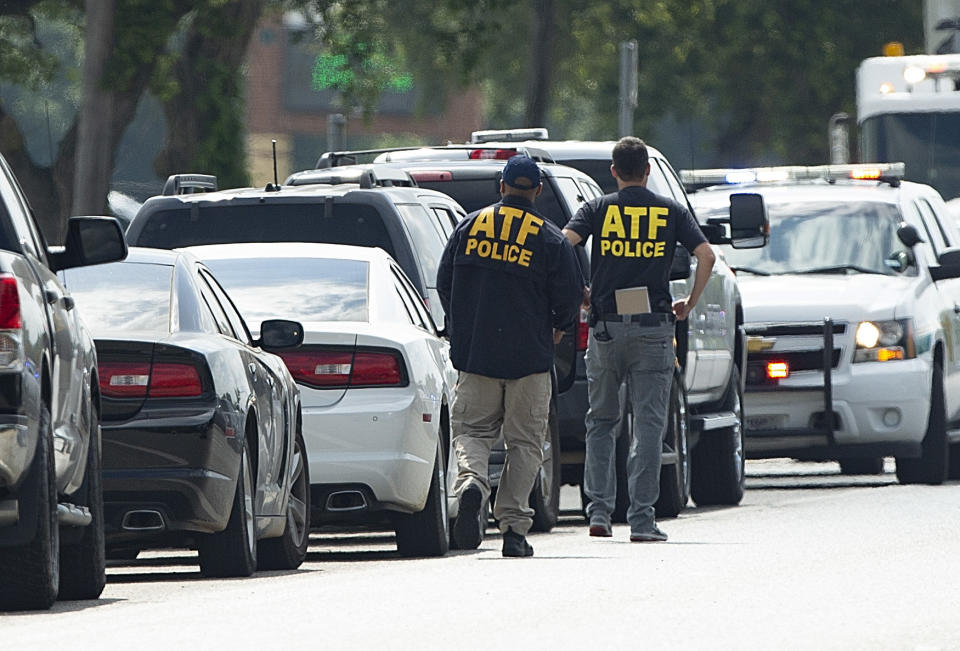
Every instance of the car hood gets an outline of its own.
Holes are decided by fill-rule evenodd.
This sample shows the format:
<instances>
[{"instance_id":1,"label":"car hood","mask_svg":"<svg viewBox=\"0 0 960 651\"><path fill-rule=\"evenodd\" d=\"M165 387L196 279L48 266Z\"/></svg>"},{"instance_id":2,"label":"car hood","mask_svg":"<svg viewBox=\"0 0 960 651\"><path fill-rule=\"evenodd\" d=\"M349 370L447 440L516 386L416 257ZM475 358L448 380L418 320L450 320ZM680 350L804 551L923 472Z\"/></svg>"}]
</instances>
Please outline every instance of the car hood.
<instances>
[{"instance_id":1,"label":"car hood","mask_svg":"<svg viewBox=\"0 0 960 651\"><path fill-rule=\"evenodd\" d=\"M827 317L837 321L853 321L894 318L905 291L918 281L916 277L897 277L874 274L800 274L755 276L740 272L737 277L746 322L779 322L820 321Z\"/></svg>"}]
</instances>

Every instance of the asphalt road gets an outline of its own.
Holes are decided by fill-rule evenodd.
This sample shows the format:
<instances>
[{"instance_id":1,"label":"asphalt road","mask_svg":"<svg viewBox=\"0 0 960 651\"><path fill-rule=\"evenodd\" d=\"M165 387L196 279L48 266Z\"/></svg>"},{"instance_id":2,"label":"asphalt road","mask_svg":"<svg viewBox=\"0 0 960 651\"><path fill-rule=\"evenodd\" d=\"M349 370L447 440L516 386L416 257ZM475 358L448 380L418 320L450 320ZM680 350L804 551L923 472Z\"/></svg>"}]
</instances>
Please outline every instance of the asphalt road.
<instances>
[{"instance_id":1,"label":"asphalt road","mask_svg":"<svg viewBox=\"0 0 960 651\"><path fill-rule=\"evenodd\" d=\"M0 614L0 646L4 649L270 649L295 646L320 649L554 649L618 647L636 649L960 649L960 485L899 487L889 464L884 476L842 477L836 464L749 462L748 494L739 508L689 509L680 518L660 523L671 539L661 544L630 544L627 526L615 527L613 539L590 539L578 511L577 489L564 488L562 522L552 533L530 536L537 555L531 559L501 559L499 535L491 528L479 551L453 552L444 559L403 559L396 556L390 533L314 534L307 563L296 572L262 572L249 579L209 580L201 578L190 552L162 551L145 553L135 562L109 564L107 588L98 602L59 602L50 613Z\"/></svg>"}]
</instances>

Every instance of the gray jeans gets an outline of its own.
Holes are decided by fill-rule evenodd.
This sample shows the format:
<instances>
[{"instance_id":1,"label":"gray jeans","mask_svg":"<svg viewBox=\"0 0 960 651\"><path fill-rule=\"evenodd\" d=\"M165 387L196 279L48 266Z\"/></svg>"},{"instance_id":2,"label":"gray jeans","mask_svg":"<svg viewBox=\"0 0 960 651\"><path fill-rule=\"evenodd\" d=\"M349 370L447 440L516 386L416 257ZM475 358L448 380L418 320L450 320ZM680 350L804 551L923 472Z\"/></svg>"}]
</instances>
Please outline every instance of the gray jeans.
<instances>
[{"instance_id":1,"label":"gray jeans","mask_svg":"<svg viewBox=\"0 0 960 651\"><path fill-rule=\"evenodd\" d=\"M451 412L451 425L454 449L458 463L458 474L455 491L459 497L467 485L473 483L481 489L485 499L489 498L488 460L492 449L502 430L506 451L506 461L497 490L493 511L502 533L511 527L515 533L525 534L531 529L534 512L529 505L529 496L542 464L543 446L548 427L549 407L552 390L550 372L532 374L518 379L499 379L461 371Z\"/></svg>"},{"instance_id":2,"label":"gray jeans","mask_svg":"<svg viewBox=\"0 0 960 651\"><path fill-rule=\"evenodd\" d=\"M600 322L591 331L585 359L588 384L589 409L586 418L586 453L584 473L584 490L589 502L586 511L589 519L608 521L615 507L616 487L615 451L621 412L619 393L620 385L625 382L634 417L633 433L627 465L630 506L626 516L632 533L650 532L655 526L654 505L658 497L663 435L666 421L671 381L675 360L673 325L643 326L633 323ZM610 341L598 341L594 335L598 332L610 336Z\"/></svg>"}]
</instances>

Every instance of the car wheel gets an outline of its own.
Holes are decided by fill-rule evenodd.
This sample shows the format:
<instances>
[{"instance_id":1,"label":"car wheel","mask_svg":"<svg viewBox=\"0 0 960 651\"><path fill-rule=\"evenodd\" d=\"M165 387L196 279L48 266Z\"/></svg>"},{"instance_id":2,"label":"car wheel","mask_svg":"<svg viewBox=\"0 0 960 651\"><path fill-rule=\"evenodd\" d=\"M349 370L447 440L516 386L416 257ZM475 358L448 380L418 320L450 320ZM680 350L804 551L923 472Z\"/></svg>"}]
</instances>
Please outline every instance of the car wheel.
<instances>
[{"instance_id":1,"label":"car wheel","mask_svg":"<svg viewBox=\"0 0 960 651\"><path fill-rule=\"evenodd\" d=\"M560 441L555 392L551 397L549 413L548 430L549 439L544 446L543 455L543 462L530 497L530 507L535 510L531 531L538 532L549 532L556 524L559 518L561 461L560 456Z\"/></svg>"},{"instance_id":2,"label":"car wheel","mask_svg":"<svg viewBox=\"0 0 960 651\"><path fill-rule=\"evenodd\" d=\"M299 426L295 439L290 471L291 475L290 494L288 498L286 526L282 536L259 541L258 549L258 569L290 570L299 567L305 559L309 542L310 485L305 444Z\"/></svg>"},{"instance_id":3,"label":"car wheel","mask_svg":"<svg viewBox=\"0 0 960 651\"><path fill-rule=\"evenodd\" d=\"M0 610L37 610L50 608L57 598L59 586L59 528L57 516L57 494L49 408L45 405L41 406L38 447L32 466L22 486L25 493L32 492L37 498L32 502L33 508L26 505L20 516L26 518L36 518L35 532L32 539L21 545L0 548Z\"/></svg>"},{"instance_id":4,"label":"car wheel","mask_svg":"<svg viewBox=\"0 0 960 651\"><path fill-rule=\"evenodd\" d=\"M201 573L208 577L238 577L249 576L256 570L257 562L255 531L255 499L254 476L248 448L248 439L245 437L241 452L240 467L232 509L226 528L220 532L206 535L200 538L198 548Z\"/></svg>"},{"instance_id":5,"label":"car wheel","mask_svg":"<svg viewBox=\"0 0 960 651\"><path fill-rule=\"evenodd\" d=\"M433 472L424 509L418 513L408 514L393 514L397 547L401 555L409 557L443 556L448 552L450 534L447 508L446 479L445 466L438 441Z\"/></svg>"},{"instance_id":6,"label":"car wheel","mask_svg":"<svg viewBox=\"0 0 960 651\"><path fill-rule=\"evenodd\" d=\"M101 468L101 436L98 410L93 405L91 411L90 436L84 480L75 497L76 504L89 508L92 518L92 523L79 529L79 540L70 543L62 542L60 550L60 580L59 599L96 599L102 593L105 583L104 513Z\"/></svg>"},{"instance_id":7,"label":"car wheel","mask_svg":"<svg viewBox=\"0 0 960 651\"><path fill-rule=\"evenodd\" d=\"M925 484L938 485L944 482L948 474L949 446L946 429L946 413L944 395L942 364L938 361L934 364L931 390L930 411L927 430L922 442L922 452L920 458L896 458L896 472L899 482L903 484Z\"/></svg>"},{"instance_id":8,"label":"car wheel","mask_svg":"<svg viewBox=\"0 0 960 651\"><path fill-rule=\"evenodd\" d=\"M664 459L674 459L674 463L666 463L661 466L660 485L660 494L655 506L657 518L676 517L686 506L690 493L691 474L687 443L688 437L688 417L686 395L679 371L675 371L671 388L666 430L664 437Z\"/></svg>"},{"instance_id":9,"label":"car wheel","mask_svg":"<svg viewBox=\"0 0 960 651\"><path fill-rule=\"evenodd\" d=\"M745 485L745 458L744 445L743 398L739 369L734 365L720 408L722 412L732 412L736 417L736 424L730 427L702 433L698 443L692 452L692 466L691 491L694 502L699 506L714 505L738 505L743 498Z\"/></svg>"},{"instance_id":10,"label":"car wheel","mask_svg":"<svg viewBox=\"0 0 960 651\"><path fill-rule=\"evenodd\" d=\"M871 475L882 474L884 470L884 457L866 457L860 458L839 459L841 474L846 475Z\"/></svg>"}]
</instances>

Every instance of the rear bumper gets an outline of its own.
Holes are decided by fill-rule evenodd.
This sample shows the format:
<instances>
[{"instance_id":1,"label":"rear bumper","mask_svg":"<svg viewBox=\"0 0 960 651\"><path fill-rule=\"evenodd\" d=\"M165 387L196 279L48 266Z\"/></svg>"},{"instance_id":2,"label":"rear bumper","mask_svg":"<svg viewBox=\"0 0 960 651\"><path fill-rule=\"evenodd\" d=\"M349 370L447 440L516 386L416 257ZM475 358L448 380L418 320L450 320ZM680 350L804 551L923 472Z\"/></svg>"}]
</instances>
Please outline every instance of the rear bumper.
<instances>
[{"instance_id":1,"label":"rear bumper","mask_svg":"<svg viewBox=\"0 0 960 651\"><path fill-rule=\"evenodd\" d=\"M19 484L30 465L36 448L38 428L29 428L27 415L17 414L0 414L0 487L11 487Z\"/></svg>"},{"instance_id":2,"label":"rear bumper","mask_svg":"<svg viewBox=\"0 0 960 651\"><path fill-rule=\"evenodd\" d=\"M158 538L184 532L208 533L223 530L231 513L243 441L235 436L226 436L217 411L212 408L179 411L177 418L169 413L161 417L157 414L120 424L102 425L105 526L108 543ZM142 527L144 522L129 513L151 511L159 515L140 519L152 526ZM162 521L162 527L153 526L158 519Z\"/></svg>"}]
</instances>

